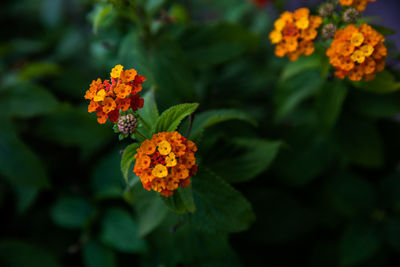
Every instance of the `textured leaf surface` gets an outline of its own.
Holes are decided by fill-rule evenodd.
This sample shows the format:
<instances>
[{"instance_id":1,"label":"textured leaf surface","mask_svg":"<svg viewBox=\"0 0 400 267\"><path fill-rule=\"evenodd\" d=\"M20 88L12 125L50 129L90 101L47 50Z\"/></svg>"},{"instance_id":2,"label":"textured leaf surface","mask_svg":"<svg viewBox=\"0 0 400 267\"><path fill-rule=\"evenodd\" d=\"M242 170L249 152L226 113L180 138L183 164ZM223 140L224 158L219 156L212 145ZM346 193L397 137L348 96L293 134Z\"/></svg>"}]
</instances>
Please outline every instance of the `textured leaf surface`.
<instances>
[{"instance_id":1,"label":"textured leaf surface","mask_svg":"<svg viewBox=\"0 0 400 267\"><path fill-rule=\"evenodd\" d=\"M138 149L140 145L135 143L135 144L128 145L125 149L122 156L121 163L121 170L126 183L129 183L131 179L130 179L133 174L131 176L131 172L132 172L134 167L132 163L135 161L134 155L136 154L137 147Z\"/></svg>"},{"instance_id":2,"label":"textured leaf surface","mask_svg":"<svg viewBox=\"0 0 400 267\"><path fill-rule=\"evenodd\" d=\"M255 218L251 205L242 194L210 170L200 166L199 172L196 177L193 178L193 191L195 203L197 209L195 213L188 215L190 221L197 230L209 233L213 233L236 232L246 230L254 220Z\"/></svg>"},{"instance_id":3,"label":"textured leaf surface","mask_svg":"<svg viewBox=\"0 0 400 267\"><path fill-rule=\"evenodd\" d=\"M231 120L239 120L247 122L251 124L256 125L257 123L246 113L239 110L231 109L222 109L220 110L212 110L201 113L195 117L192 128L190 138L193 140L200 138L204 130L216 124Z\"/></svg>"},{"instance_id":4,"label":"textured leaf surface","mask_svg":"<svg viewBox=\"0 0 400 267\"><path fill-rule=\"evenodd\" d=\"M183 119L188 116L192 114L198 108L198 104L196 103L192 103L194 104L181 104L174 106L163 112L157 121L154 131L154 133L156 133L166 131L175 131Z\"/></svg>"},{"instance_id":5,"label":"textured leaf surface","mask_svg":"<svg viewBox=\"0 0 400 267\"><path fill-rule=\"evenodd\" d=\"M223 153L225 156L213 162L208 163L209 167L218 174L223 177L229 182L242 182L250 180L258 175L268 168L276 156L282 143L278 141L271 141L260 139L253 139L243 138L241 139L235 139L227 152Z\"/></svg>"}]
</instances>

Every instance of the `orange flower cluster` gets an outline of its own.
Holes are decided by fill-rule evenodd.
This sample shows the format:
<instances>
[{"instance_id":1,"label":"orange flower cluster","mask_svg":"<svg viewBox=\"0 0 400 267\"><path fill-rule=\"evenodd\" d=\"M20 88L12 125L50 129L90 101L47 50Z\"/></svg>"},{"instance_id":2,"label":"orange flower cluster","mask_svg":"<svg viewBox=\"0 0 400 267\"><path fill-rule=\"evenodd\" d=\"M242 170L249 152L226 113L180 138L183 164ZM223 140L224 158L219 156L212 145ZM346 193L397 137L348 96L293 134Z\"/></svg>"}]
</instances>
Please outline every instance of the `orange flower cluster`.
<instances>
[{"instance_id":1,"label":"orange flower cluster","mask_svg":"<svg viewBox=\"0 0 400 267\"><path fill-rule=\"evenodd\" d=\"M365 10L369 2L374 2L377 0L339 0L339 3L344 6L352 6L354 7L361 12Z\"/></svg>"},{"instance_id":2,"label":"orange flower cluster","mask_svg":"<svg viewBox=\"0 0 400 267\"><path fill-rule=\"evenodd\" d=\"M318 36L317 28L322 24L322 18L318 16L311 16L308 8L301 8L292 13L287 11L281 14L280 18L274 22L274 30L269 35L272 44L276 44L275 51L276 56L281 57L287 56L292 62L298 59L300 55L311 55L315 50L313 40Z\"/></svg>"},{"instance_id":3,"label":"orange flower cluster","mask_svg":"<svg viewBox=\"0 0 400 267\"><path fill-rule=\"evenodd\" d=\"M173 191L180 186L183 188L188 186L191 182L190 177L196 174L197 170L197 166L195 156L197 149L195 143L187 139L174 130L173 132L163 132L153 135L152 140L145 140L137 150L135 157L136 163L133 171L140 178L144 188L149 191L152 189L167 197L173 195Z\"/></svg>"},{"instance_id":4,"label":"orange flower cluster","mask_svg":"<svg viewBox=\"0 0 400 267\"><path fill-rule=\"evenodd\" d=\"M136 70L132 69L127 70L123 70L123 66L117 64L112 70L110 74L111 78L111 84L109 79L103 81L100 79L94 80L91 84L84 97L90 101L88 108L88 113L96 112L98 119L97 119L99 123L104 124L109 119L114 123L118 121L120 110L125 111L131 108L135 111L143 107L144 100L140 97L139 93L142 89L142 83L146 80L144 76L138 75Z\"/></svg>"},{"instance_id":5,"label":"orange flower cluster","mask_svg":"<svg viewBox=\"0 0 400 267\"><path fill-rule=\"evenodd\" d=\"M385 68L385 59L387 56L387 49L383 43L385 40L384 36L377 32L370 26L366 24L362 24L361 26L349 25L344 29L337 31L331 46L327 51L327 55L330 59L330 63L336 68L336 76L342 79L346 77L353 81L359 81L364 78L367 81L374 79L377 73L381 71Z\"/></svg>"}]
</instances>

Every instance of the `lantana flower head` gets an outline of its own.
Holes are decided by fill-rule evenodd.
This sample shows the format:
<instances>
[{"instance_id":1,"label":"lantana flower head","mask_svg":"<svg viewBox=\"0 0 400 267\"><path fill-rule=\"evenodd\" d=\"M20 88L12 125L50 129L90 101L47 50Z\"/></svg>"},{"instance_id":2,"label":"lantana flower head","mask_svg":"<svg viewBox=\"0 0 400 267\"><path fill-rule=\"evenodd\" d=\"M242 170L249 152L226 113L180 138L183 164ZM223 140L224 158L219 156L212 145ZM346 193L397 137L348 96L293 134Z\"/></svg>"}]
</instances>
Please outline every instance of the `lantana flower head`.
<instances>
[{"instance_id":1,"label":"lantana flower head","mask_svg":"<svg viewBox=\"0 0 400 267\"><path fill-rule=\"evenodd\" d=\"M365 10L369 2L374 2L377 0L339 0L339 3L343 6L352 6L356 8L357 10L361 12Z\"/></svg>"},{"instance_id":2,"label":"lantana flower head","mask_svg":"<svg viewBox=\"0 0 400 267\"><path fill-rule=\"evenodd\" d=\"M322 17L310 15L309 9L305 8L301 8L292 13L287 11L281 14L279 19L274 22L274 29L269 35L272 44L276 44L275 51L276 56L281 57L287 56L289 60L294 61L298 59L300 55L311 55L315 49L313 40L318 36L317 28L322 24Z\"/></svg>"},{"instance_id":3,"label":"lantana flower head","mask_svg":"<svg viewBox=\"0 0 400 267\"><path fill-rule=\"evenodd\" d=\"M359 81L363 79L367 81L374 79L377 73L385 69L385 59L387 56L387 50L384 44L385 39L383 35L374 30L371 26L364 24L358 27L352 24L345 28L337 31L331 45L327 50L327 55L329 58L330 62L336 69L335 75L342 79L346 77L353 81Z\"/></svg>"},{"instance_id":4,"label":"lantana flower head","mask_svg":"<svg viewBox=\"0 0 400 267\"><path fill-rule=\"evenodd\" d=\"M99 123L104 124L108 119L114 123L118 121L119 115L119 111L127 111L130 107L134 112L143 107L144 100L140 97L139 93L142 89L142 83L146 80L144 76L137 74L137 71L133 69L123 70L123 65L116 65L110 73L111 79L102 81L101 79L94 80L91 84L84 97L90 101L88 108L88 113L96 112L98 119L97 119Z\"/></svg>"},{"instance_id":5,"label":"lantana flower head","mask_svg":"<svg viewBox=\"0 0 400 267\"><path fill-rule=\"evenodd\" d=\"M158 192L162 195L167 197L173 195L173 191L179 188L179 186L183 188L189 186L191 182L190 178L197 173L197 167L195 155L197 148L194 142L188 140L176 131L170 132L163 132L156 134L149 140L145 140L137 150L135 157L136 161L135 166L133 171L140 179L143 185L146 190L153 190Z\"/></svg>"}]
</instances>

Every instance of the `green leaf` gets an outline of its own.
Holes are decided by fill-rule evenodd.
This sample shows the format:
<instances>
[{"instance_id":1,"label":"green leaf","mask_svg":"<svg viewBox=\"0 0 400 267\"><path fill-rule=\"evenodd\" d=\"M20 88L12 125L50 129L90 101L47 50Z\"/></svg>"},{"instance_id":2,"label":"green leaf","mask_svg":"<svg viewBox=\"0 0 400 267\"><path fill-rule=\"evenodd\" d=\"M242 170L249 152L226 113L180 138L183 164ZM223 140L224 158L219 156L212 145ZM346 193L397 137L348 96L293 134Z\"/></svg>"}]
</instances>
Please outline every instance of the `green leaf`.
<instances>
[{"instance_id":1,"label":"green leaf","mask_svg":"<svg viewBox=\"0 0 400 267\"><path fill-rule=\"evenodd\" d=\"M390 93L396 91L400 89L400 82L396 82L395 76L388 71L384 70L376 75L376 78L373 80L368 82L364 81L357 82L353 82L353 84L356 88L367 91L380 94Z\"/></svg>"},{"instance_id":2,"label":"green leaf","mask_svg":"<svg viewBox=\"0 0 400 267\"><path fill-rule=\"evenodd\" d=\"M339 150L346 159L356 164L368 167L381 167L384 161L383 144L375 125L373 121L367 120L361 117L354 117L348 116L341 120L337 128L336 135L336 141Z\"/></svg>"},{"instance_id":3,"label":"green leaf","mask_svg":"<svg viewBox=\"0 0 400 267\"><path fill-rule=\"evenodd\" d=\"M184 188L179 188L178 190L174 191L173 195L169 197L165 197L161 196L162 199L166 206L172 211L178 214L183 214L188 212L192 213L196 211L196 207L194 202L192 190L191 186Z\"/></svg>"},{"instance_id":4,"label":"green leaf","mask_svg":"<svg viewBox=\"0 0 400 267\"><path fill-rule=\"evenodd\" d=\"M239 120L247 122L253 125L257 125L257 122L252 119L249 115L239 110L231 109L222 109L218 110L212 110L201 113L195 117L192 128L190 138L193 140L199 139L201 136L204 130L216 124L224 122L230 120Z\"/></svg>"},{"instance_id":5,"label":"green leaf","mask_svg":"<svg viewBox=\"0 0 400 267\"><path fill-rule=\"evenodd\" d=\"M195 103L191 103L193 104L181 104L174 106L163 112L157 121L155 128L153 132L156 133L166 131L175 131L178 127L182 120L186 117L192 114L198 108L199 104Z\"/></svg>"},{"instance_id":6,"label":"green leaf","mask_svg":"<svg viewBox=\"0 0 400 267\"><path fill-rule=\"evenodd\" d=\"M63 197L58 199L51 209L51 217L54 222L58 225L65 228L75 229L79 229L83 227L86 222L87 222L94 212L92 205L85 200L81 198L75 197Z\"/></svg>"},{"instance_id":7,"label":"green leaf","mask_svg":"<svg viewBox=\"0 0 400 267\"><path fill-rule=\"evenodd\" d=\"M32 80L36 78L40 78L42 77L58 75L60 73L60 69L59 66L53 63L45 62L34 62L28 64L23 68L19 74L19 77L23 80Z\"/></svg>"},{"instance_id":8,"label":"green leaf","mask_svg":"<svg viewBox=\"0 0 400 267\"><path fill-rule=\"evenodd\" d=\"M98 32L98 31L102 24L107 18L112 10L112 5L96 5L95 9L92 14L93 26L93 31L96 35Z\"/></svg>"},{"instance_id":9,"label":"green leaf","mask_svg":"<svg viewBox=\"0 0 400 267\"><path fill-rule=\"evenodd\" d=\"M275 97L276 109L276 117L279 121L289 114L303 101L318 92L323 83L323 79L322 78L319 70L314 70L312 69L307 71L301 72L294 75L287 79L282 80L277 89Z\"/></svg>"},{"instance_id":10,"label":"green leaf","mask_svg":"<svg viewBox=\"0 0 400 267\"><path fill-rule=\"evenodd\" d=\"M129 184L130 180L130 174L133 170L133 164L132 164L135 160L134 155L135 157L136 151L140 146L139 144L135 143L134 144L128 145L124 150L121 161L121 171L122 173L126 183Z\"/></svg>"},{"instance_id":11,"label":"green leaf","mask_svg":"<svg viewBox=\"0 0 400 267\"><path fill-rule=\"evenodd\" d=\"M274 164L275 170L278 174L279 179L280 179L291 185L298 186L304 185L319 177L329 166L335 156L330 145L325 139L313 139L308 136L301 136L300 129L295 128L291 130L297 140L288 144L287 148L281 150L277 159Z\"/></svg>"},{"instance_id":12,"label":"green leaf","mask_svg":"<svg viewBox=\"0 0 400 267\"><path fill-rule=\"evenodd\" d=\"M28 118L42 115L47 114L54 111L58 103L56 99L50 92L43 88L29 83L22 83L11 87L2 94L0 98L0 113L5 116L15 117L22 118Z\"/></svg>"},{"instance_id":13,"label":"green leaf","mask_svg":"<svg viewBox=\"0 0 400 267\"><path fill-rule=\"evenodd\" d=\"M330 131L334 127L339 116L341 112L344 101L347 93L347 89L344 83L340 81L336 81L332 83L328 82L321 88L321 92L317 100L317 113L321 130L325 132Z\"/></svg>"},{"instance_id":14,"label":"green leaf","mask_svg":"<svg viewBox=\"0 0 400 267\"><path fill-rule=\"evenodd\" d=\"M41 248L36 244L31 244L20 241L12 240L2 240L0 243L0 261L4 266L11 267L30 267L34 266L49 267L62 267L53 256L47 251Z\"/></svg>"},{"instance_id":15,"label":"green leaf","mask_svg":"<svg viewBox=\"0 0 400 267\"><path fill-rule=\"evenodd\" d=\"M390 245L398 252L400 251L400 218L397 216L393 218L388 218L388 220L385 220L384 229L385 238Z\"/></svg>"},{"instance_id":16,"label":"green leaf","mask_svg":"<svg viewBox=\"0 0 400 267\"><path fill-rule=\"evenodd\" d=\"M282 143L278 141L271 141L260 139L240 138L242 139L235 139L227 152L222 152L223 156L218 160L214 160L214 158L210 158L208 165L214 172L223 177L230 183L247 181L252 179L267 169L276 156Z\"/></svg>"},{"instance_id":17,"label":"green leaf","mask_svg":"<svg viewBox=\"0 0 400 267\"><path fill-rule=\"evenodd\" d=\"M251 202L254 206L255 213L257 214L257 219L248 234L248 238L252 240L273 246L291 244L308 237L307 234L313 231L320 221L319 215L306 205L302 199L294 197L287 192L279 190L270 185L265 186L260 184L252 188L248 195ZM295 217L295 222L292 221Z\"/></svg>"},{"instance_id":18,"label":"green leaf","mask_svg":"<svg viewBox=\"0 0 400 267\"><path fill-rule=\"evenodd\" d=\"M151 126L149 127L154 127L159 117L159 113L155 99L154 92L153 90L149 90L144 96L144 104L143 108L138 110L138 114Z\"/></svg>"},{"instance_id":19,"label":"green leaf","mask_svg":"<svg viewBox=\"0 0 400 267\"><path fill-rule=\"evenodd\" d=\"M46 0L42 2L41 13L41 18L43 22L46 26L50 28L54 28L59 25L60 22L63 17L63 1L61 0ZM51 12L48 11L51 10Z\"/></svg>"},{"instance_id":20,"label":"green leaf","mask_svg":"<svg viewBox=\"0 0 400 267\"><path fill-rule=\"evenodd\" d=\"M184 33L180 37L180 41L187 57L192 66L198 68L204 68L223 63L233 59L239 56L248 50L254 50L259 44L259 36L251 32L238 24L231 24L224 22L205 26L196 26L188 27Z\"/></svg>"},{"instance_id":21,"label":"green leaf","mask_svg":"<svg viewBox=\"0 0 400 267\"><path fill-rule=\"evenodd\" d=\"M195 213L188 215L190 221L197 230L209 233L216 233L237 232L246 230L254 220L255 218L251 205L243 196L240 192L235 189L221 178L202 165L197 176L192 178L193 190L195 204L197 209Z\"/></svg>"},{"instance_id":22,"label":"green leaf","mask_svg":"<svg viewBox=\"0 0 400 267\"><path fill-rule=\"evenodd\" d=\"M368 116L372 118L384 118L393 117L400 113L400 102L398 94L394 95L392 94L378 95L373 93L357 91L355 89L350 96L350 103L352 103L351 109L352 108L360 114Z\"/></svg>"},{"instance_id":23,"label":"green leaf","mask_svg":"<svg viewBox=\"0 0 400 267\"><path fill-rule=\"evenodd\" d=\"M396 30L386 27L382 25L372 24L369 25L372 27L380 33L385 36L392 35L396 34Z\"/></svg>"},{"instance_id":24,"label":"green leaf","mask_svg":"<svg viewBox=\"0 0 400 267\"><path fill-rule=\"evenodd\" d=\"M351 173L343 172L339 172L333 176L326 186L326 190L324 194L328 200L333 209L342 216L349 217L354 217L362 215L369 215L376 206L376 200L377 198L374 186L367 181Z\"/></svg>"},{"instance_id":25,"label":"green leaf","mask_svg":"<svg viewBox=\"0 0 400 267\"><path fill-rule=\"evenodd\" d=\"M400 174L398 173L394 173L387 177L383 180L381 182L382 201L385 206L383 206L387 209L392 209L398 211L400 210Z\"/></svg>"},{"instance_id":26,"label":"green leaf","mask_svg":"<svg viewBox=\"0 0 400 267\"><path fill-rule=\"evenodd\" d=\"M85 266L86 267L117 267L117 264L115 255L112 250L109 249L104 246L103 246L95 241L91 241L87 243L86 243L83 249L83 259Z\"/></svg>"},{"instance_id":27,"label":"green leaf","mask_svg":"<svg viewBox=\"0 0 400 267\"><path fill-rule=\"evenodd\" d=\"M318 57L315 53L314 55L306 57L300 57L297 61L293 61L287 64L285 68L283 70L280 79L282 82L292 78L308 70L317 69L320 67L320 57Z\"/></svg>"},{"instance_id":28,"label":"green leaf","mask_svg":"<svg viewBox=\"0 0 400 267\"><path fill-rule=\"evenodd\" d=\"M145 6L146 10L149 14L153 14L157 12L162 6L165 2L165 0L149 0L145 1Z\"/></svg>"},{"instance_id":29,"label":"green leaf","mask_svg":"<svg viewBox=\"0 0 400 267\"><path fill-rule=\"evenodd\" d=\"M170 103L177 103L182 102L182 99L193 99L195 91L195 80L193 72L191 69L192 64L188 60L187 62L181 47L173 39L163 39L154 50L150 52L151 73L153 74L155 88L157 89L158 99L164 101L160 104L170 105Z\"/></svg>"},{"instance_id":30,"label":"green leaf","mask_svg":"<svg viewBox=\"0 0 400 267\"><path fill-rule=\"evenodd\" d=\"M341 241L340 248L340 260L341 266L355 266L363 262L365 262L369 259L374 256L381 246L381 241L379 236L376 230L372 226L364 225L351 225L346 231Z\"/></svg>"},{"instance_id":31,"label":"green leaf","mask_svg":"<svg viewBox=\"0 0 400 267\"><path fill-rule=\"evenodd\" d=\"M49 182L45 168L39 157L26 146L7 125L7 121L3 121L0 130L0 174L13 185L39 189L48 188L49 186Z\"/></svg>"},{"instance_id":32,"label":"green leaf","mask_svg":"<svg viewBox=\"0 0 400 267\"><path fill-rule=\"evenodd\" d=\"M129 66L134 68L141 74L145 76L148 80L148 84L153 84L153 72L150 66L149 60L147 56L148 52L144 46L139 32L134 30L128 34L122 39L119 51L118 52L118 62L124 66L128 67ZM146 104L146 100L145 99L144 108ZM132 49L133 46L136 49Z\"/></svg>"},{"instance_id":33,"label":"green leaf","mask_svg":"<svg viewBox=\"0 0 400 267\"><path fill-rule=\"evenodd\" d=\"M129 213L123 210L118 208L114 208L107 211L103 219L102 224L102 230L100 236L100 240L105 244L112 247L118 251L126 253L140 253L145 252L146 248L146 244L144 240L140 239L137 224Z\"/></svg>"},{"instance_id":34,"label":"green leaf","mask_svg":"<svg viewBox=\"0 0 400 267\"><path fill-rule=\"evenodd\" d=\"M151 192L141 189L137 195L139 199L134 206L135 209L138 216L138 228L139 236L143 237L147 235L153 231L164 219L168 212L166 206L158 195L159 193Z\"/></svg>"},{"instance_id":35,"label":"green leaf","mask_svg":"<svg viewBox=\"0 0 400 267\"><path fill-rule=\"evenodd\" d=\"M120 172L120 165L121 157L119 149L117 148L103 158L101 159L99 163L95 165L93 173L91 177L91 183L93 190L96 199L115 198L120 198L122 193L123 185L123 178Z\"/></svg>"},{"instance_id":36,"label":"green leaf","mask_svg":"<svg viewBox=\"0 0 400 267\"><path fill-rule=\"evenodd\" d=\"M16 204L18 213L24 213L29 207L33 205L40 191L36 188L26 187L20 186L16 186L14 190L15 190L16 195L17 199Z\"/></svg>"}]
</instances>

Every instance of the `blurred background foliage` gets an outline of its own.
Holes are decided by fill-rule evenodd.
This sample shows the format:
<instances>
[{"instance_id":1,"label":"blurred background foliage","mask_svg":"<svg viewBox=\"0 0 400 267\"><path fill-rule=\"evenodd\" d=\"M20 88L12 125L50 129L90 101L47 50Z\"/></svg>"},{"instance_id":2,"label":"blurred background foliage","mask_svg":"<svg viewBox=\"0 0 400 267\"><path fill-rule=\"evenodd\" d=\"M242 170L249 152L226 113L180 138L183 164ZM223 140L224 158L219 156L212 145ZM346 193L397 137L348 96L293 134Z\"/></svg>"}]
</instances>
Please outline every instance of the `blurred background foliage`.
<instances>
[{"instance_id":1,"label":"blurred background foliage","mask_svg":"<svg viewBox=\"0 0 400 267\"><path fill-rule=\"evenodd\" d=\"M140 0L81 1L77 0L7 0L2 2L1 14L2 36L0 44L0 207L2 212L0 250L0 266L105 266L175 266L180 264L192 266L398 266L400 250L400 118L399 71L395 68L399 54L392 44L389 66L373 83L351 83L333 78L321 46L313 56L294 62L276 58L266 36L275 18L286 6L283 0L260 9L245 0L194 1ZM147 78L145 90L153 88L160 111L183 102L199 102L199 121L213 125L206 112L211 109L229 109L221 112L219 120L239 119L208 128L201 139L200 151L206 166L193 181L193 190L200 188L213 192L213 186L236 187L223 198L232 200L231 213L223 213L226 207L215 206L213 212L220 224L214 224L209 217L191 216L198 225L183 223L182 217L169 211L161 200L135 186L137 180L129 178L127 185L120 170L121 150L130 142L120 143L109 125L99 125L82 98L92 79L105 76L116 63L136 69ZM206 183L214 174L223 177L218 183ZM233 114L231 109L243 110L244 114Z\"/></svg>"}]
</instances>

